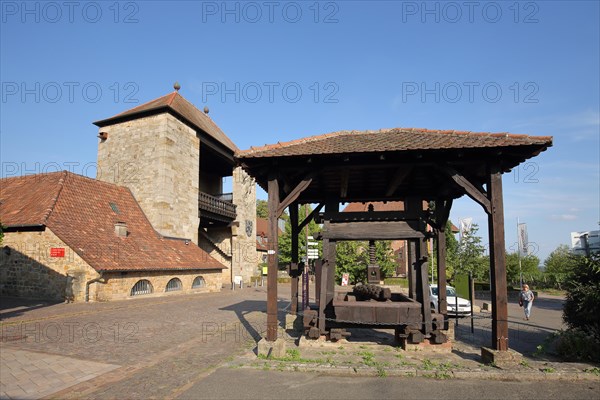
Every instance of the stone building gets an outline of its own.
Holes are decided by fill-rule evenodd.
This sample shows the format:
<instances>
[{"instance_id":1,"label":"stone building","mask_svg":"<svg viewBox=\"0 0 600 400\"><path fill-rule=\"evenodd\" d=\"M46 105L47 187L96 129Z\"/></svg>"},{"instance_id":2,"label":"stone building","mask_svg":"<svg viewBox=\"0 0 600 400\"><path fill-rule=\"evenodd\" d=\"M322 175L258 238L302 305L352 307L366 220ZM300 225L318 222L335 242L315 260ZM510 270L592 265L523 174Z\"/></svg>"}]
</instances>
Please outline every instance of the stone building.
<instances>
[{"instance_id":1,"label":"stone building","mask_svg":"<svg viewBox=\"0 0 600 400\"><path fill-rule=\"evenodd\" d=\"M0 217L4 230L3 247L0 252L0 295L78 301L103 301L129 298L144 294L150 296L213 291L221 290L223 265L189 240L169 238L156 232L128 188L65 172L0 179Z\"/></svg>"},{"instance_id":2,"label":"stone building","mask_svg":"<svg viewBox=\"0 0 600 400\"><path fill-rule=\"evenodd\" d=\"M249 282L259 262L256 250L256 202L255 181L240 168L235 168L234 155L238 148L209 117L207 108L202 112L179 94L178 88L173 92L107 119L95 122L99 128L98 167L97 179L124 186L130 189L154 228L165 237L187 238L228 267L229 277L223 277L225 281L241 280ZM232 193L224 193L223 180L232 177Z\"/></svg>"},{"instance_id":3,"label":"stone building","mask_svg":"<svg viewBox=\"0 0 600 400\"><path fill-rule=\"evenodd\" d=\"M99 129L97 180L91 179L65 172L3 179L0 194L0 220L7 228L0 263L0 292L4 295L60 299L66 294L74 300L107 300L125 298L144 293L212 291L236 281L250 282L260 262L256 247L256 202L255 181L240 168L235 167L234 153L239 149L208 116L208 108L203 113L179 94L177 86L176 91L111 117L95 122ZM224 178L232 180L231 193L224 193Z\"/></svg>"}]
</instances>

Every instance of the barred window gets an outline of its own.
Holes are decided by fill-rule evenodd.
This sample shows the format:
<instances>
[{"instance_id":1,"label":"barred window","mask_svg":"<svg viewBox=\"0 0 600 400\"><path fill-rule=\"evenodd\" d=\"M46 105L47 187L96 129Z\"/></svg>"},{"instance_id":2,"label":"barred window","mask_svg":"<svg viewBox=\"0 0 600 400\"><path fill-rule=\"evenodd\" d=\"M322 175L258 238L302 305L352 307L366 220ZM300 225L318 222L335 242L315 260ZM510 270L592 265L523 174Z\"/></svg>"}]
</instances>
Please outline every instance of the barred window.
<instances>
[{"instance_id":1,"label":"barred window","mask_svg":"<svg viewBox=\"0 0 600 400\"><path fill-rule=\"evenodd\" d=\"M147 280L144 279L140 280L132 287L130 295L133 296L141 295L145 294L149 294L153 292L153 288L151 283Z\"/></svg>"},{"instance_id":2,"label":"barred window","mask_svg":"<svg viewBox=\"0 0 600 400\"><path fill-rule=\"evenodd\" d=\"M192 284L192 287L193 289L198 288L202 288L206 286L206 283L203 277L201 276L199 276L195 278Z\"/></svg>"},{"instance_id":3,"label":"barred window","mask_svg":"<svg viewBox=\"0 0 600 400\"><path fill-rule=\"evenodd\" d=\"M182 283L180 279L178 278L173 278L167 283L165 291L168 292L173 291L177 291L182 290Z\"/></svg>"}]
</instances>

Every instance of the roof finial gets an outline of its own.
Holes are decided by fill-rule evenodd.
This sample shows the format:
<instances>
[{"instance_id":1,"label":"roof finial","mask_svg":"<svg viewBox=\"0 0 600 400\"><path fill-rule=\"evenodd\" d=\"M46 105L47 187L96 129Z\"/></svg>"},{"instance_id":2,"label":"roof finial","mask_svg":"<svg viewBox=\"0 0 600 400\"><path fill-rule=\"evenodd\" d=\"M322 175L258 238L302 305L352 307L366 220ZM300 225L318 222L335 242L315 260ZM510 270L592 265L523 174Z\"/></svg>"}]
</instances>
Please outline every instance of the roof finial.
<instances>
[{"instance_id":1,"label":"roof finial","mask_svg":"<svg viewBox=\"0 0 600 400\"><path fill-rule=\"evenodd\" d=\"M174 87L175 91L179 91L181 87L182 86L178 83L180 82L175 82L173 86L173 89Z\"/></svg>"}]
</instances>

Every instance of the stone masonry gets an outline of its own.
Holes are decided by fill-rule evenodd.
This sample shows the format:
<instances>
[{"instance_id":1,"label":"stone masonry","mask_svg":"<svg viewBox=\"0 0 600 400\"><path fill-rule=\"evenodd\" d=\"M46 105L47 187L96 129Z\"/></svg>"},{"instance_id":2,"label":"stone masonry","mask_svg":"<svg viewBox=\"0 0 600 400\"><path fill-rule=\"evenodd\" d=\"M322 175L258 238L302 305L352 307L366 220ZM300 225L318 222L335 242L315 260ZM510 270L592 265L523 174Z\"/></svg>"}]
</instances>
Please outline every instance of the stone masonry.
<instances>
[{"instance_id":1,"label":"stone masonry","mask_svg":"<svg viewBox=\"0 0 600 400\"><path fill-rule=\"evenodd\" d=\"M127 187L130 189L154 228L164 236L190 239L197 244L199 219L198 203L200 152L200 141L195 131L168 113L164 113L103 127L99 130L107 133L107 139L100 141L98 149L98 164L97 179Z\"/></svg>"},{"instance_id":2,"label":"stone masonry","mask_svg":"<svg viewBox=\"0 0 600 400\"><path fill-rule=\"evenodd\" d=\"M257 269L259 262L259 256L256 250L256 185L255 180L246 173L240 166L233 170L233 201L237 206L237 214L236 223L232 230L232 276L241 276L244 282L249 283L252 276L257 275Z\"/></svg>"},{"instance_id":3,"label":"stone masonry","mask_svg":"<svg viewBox=\"0 0 600 400\"><path fill-rule=\"evenodd\" d=\"M126 299L131 298L131 290L136 283L142 279L147 280L151 283L153 293L134 296L135 297L151 297L193 293L219 292L222 286L222 275L221 270L205 270L203 271L132 271L124 273L118 272L105 273L103 277L106 279L106 283L96 283L95 294L96 300L101 301ZM181 280L181 290L166 292L167 283L174 278ZM192 288L193 280L198 277L202 277L205 283L203 287L196 288Z\"/></svg>"},{"instance_id":4,"label":"stone masonry","mask_svg":"<svg viewBox=\"0 0 600 400\"><path fill-rule=\"evenodd\" d=\"M85 262L82 258L55 235L50 229L46 227L45 231L33 232L6 232L3 241L3 248L0 252L0 296L16 296L43 299L64 300L68 283L72 292L74 301L85 301L85 285L87 281L95 278L100 275ZM64 249L64 257L51 257L51 248Z\"/></svg>"}]
</instances>

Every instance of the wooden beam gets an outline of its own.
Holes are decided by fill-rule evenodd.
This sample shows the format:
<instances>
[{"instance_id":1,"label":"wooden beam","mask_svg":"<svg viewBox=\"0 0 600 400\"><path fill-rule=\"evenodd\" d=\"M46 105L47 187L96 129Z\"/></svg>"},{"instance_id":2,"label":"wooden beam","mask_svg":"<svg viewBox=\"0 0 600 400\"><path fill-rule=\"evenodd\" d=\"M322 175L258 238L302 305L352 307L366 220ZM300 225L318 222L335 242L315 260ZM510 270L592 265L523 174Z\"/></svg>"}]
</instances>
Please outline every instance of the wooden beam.
<instances>
[{"instance_id":1,"label":"wooden beam","mask_svg":"<svg viewBox=\"0 0 600 400\"><path fill-rule=\"evenodd\" d=\"M492 348L498 350L504 351L508 350L508 325L506 264L502 186L502 177L500 168L494 166L490 171L489 179L487 187L489 199L491 203L491 212L488 217L488 223L490 250L491 287L492 309Z\"/></svg>"},{"instance_id":2,"label":"wooden beam","mask_svg":"<svg viewBox=\"0 0 600 400\"><path fill-rule=\"evenodd\" d=\"M313 172L304 178L296 186L285 198L279 205L277 211L277 217L279 217L288 206L293 202L297 200L300 195L312 182L314 176Z\"/></svg>"},{"instance_id":3,"label":"wooden beam","mask_svg":"<svg viewBox=\"0 0 600 400\"><path fill-rule=\"evenodd\" d=\"M448 221L453 201L452 199L441 199L435 202L436 206L435 215L439 230L444 231L447 221Z\"/></svg>"},{"instance_id":4,"label":"wooden beam","mask_svg":"<svg viewBox=\"0 0 600 400\"><path fill-rule=\"evenodd\" d=\"M321 235L324 238L332 240L388 240L405 239L424 238L424 233L419 228L419 221L387 221L383 222L377 221L332 223L326 220Z\"/></svg>"},{"instance_id":5,"label":"wooden beam","mask_svg":"<svg viewBox=\"0 0 600 400\"><path fill-rule=\"evenodd\" d=\"M426 213L422 211L420 212L394 211L376 211L370 212L335 212L330 214L326 213L324 215L324 219L334 222L366 221L392 221L416 219L426 217Z\"/></svg>"},{"instance_id":6,"label":"wooden beam","mask_svg":"<svg viewBox=\"0 0 600 400\"><path fill-rule=\"evenodd\" d=\"M325 203L320 203L298 226L298 233L308 224L314 219L315 215L317 215L323 207L324 207Z\"/></svg>"},{"instance_id":7,"label":"wooden beam","mask_svg":"<svg viewBox=\"0 0 600 400\"><path fill-rule=\"evenodd\" d=\"M279 182L273 173L268 182L268 207L269 211L268 252L267 294L267 341L275 341L277 337L278 322L277 315L277 284L278 262L278 218L280 214L278 214L279 204Z\"/></svg>"},{"instance_id":8,"label":"wooden beam","mask_svg":"<svg viewBox=\"0 0 600 400\"><path fill-rule=\"evenodd\" d=\"M347 197L348 191L349 174L349 170L347 167L346 169L342 169L340 173L341 177L340 178L341 181L340 186L340 198L343 199Z\"/></svg>"},{"instance_id":9,"label":"wooden beam","mask_svg":"<svg viewBox=\"0 0 600 400\"><path fill-rule=\"evenodd\" d=\"M393 178L389 184L386 193L386 197L391 197L396 190L408 176L412 172L412 167L410 166L406 168L399 168L397 169Z\"/></svg>"},{"instance_id":10,"label":"wooden beam","mask_svg":"<svg viewBox=\"0 0 600 400\"><path fill-rule=\"evenodd\" d=\"M469 197L482 206L488 215L491 214L491 209L490 200L486 197L486 193L477 187L472 183L463 175L459 172L450 167L447 166L443 167L437 167L447 175L453 179L456 184L462 188Z\"/></svg>"}]
</instances>

